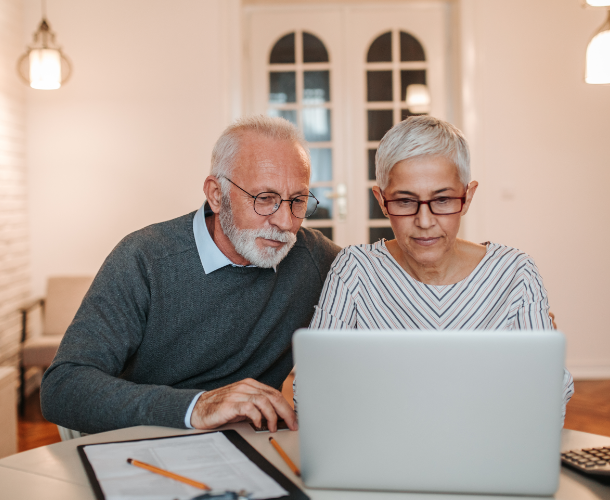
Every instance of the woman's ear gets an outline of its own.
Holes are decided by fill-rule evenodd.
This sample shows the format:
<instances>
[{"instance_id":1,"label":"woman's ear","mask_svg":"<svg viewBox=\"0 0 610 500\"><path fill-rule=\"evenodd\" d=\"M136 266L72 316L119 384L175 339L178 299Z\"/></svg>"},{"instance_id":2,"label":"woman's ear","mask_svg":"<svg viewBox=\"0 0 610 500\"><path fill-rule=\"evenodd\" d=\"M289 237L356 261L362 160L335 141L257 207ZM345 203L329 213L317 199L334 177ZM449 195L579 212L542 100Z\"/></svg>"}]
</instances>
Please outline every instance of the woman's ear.
<instances>
[{"instance_id":1,"label":"woman's ear","mask_svg":"<svg viewBox=\"0 0 610 500\"><path fill-rule=\"evenodd\" d=\"M373 186L372 189L373 193L379 204L381 209L384 214L386 218L388 218L388 214L385 207L384 203L383 196L379 187L377 186Z\"/></svg>"},{"instance_id":2,"label":"woman's ear","mask_svg":"<svg viewBox=\"0 0 610 500\"><path fill-rule=\"evenodd\" d=\"M222 192L219 180L214 176L209 176L205 179L203 190L205 194L210 207L214 213L219 213L220 209Z\"/></svg>"},{"instance_id":3,"label":"woman's ear","mask_svg":"<svg viewBox=\"0 0 610 500\"><path fill-rule=\"evenodd\" d=\"M475 193L478 187L478 182L476 181L472 181L467 185L466 190L466 200L461 214L463 217L467 213Z\"/></svg>"}]
</instances>

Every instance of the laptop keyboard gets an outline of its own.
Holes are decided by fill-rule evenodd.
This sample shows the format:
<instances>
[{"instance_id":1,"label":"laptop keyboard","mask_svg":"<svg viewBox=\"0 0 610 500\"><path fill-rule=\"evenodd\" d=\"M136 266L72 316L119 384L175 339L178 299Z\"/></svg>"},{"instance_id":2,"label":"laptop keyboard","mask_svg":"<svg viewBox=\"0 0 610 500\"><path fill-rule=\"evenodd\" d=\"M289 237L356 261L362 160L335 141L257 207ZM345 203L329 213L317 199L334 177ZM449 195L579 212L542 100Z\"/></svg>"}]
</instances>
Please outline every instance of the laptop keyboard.
<instances>
[{"instance_id":1,"label":"laptop keyboard","mask_svg":"<svg viewBox=\"0 0 610 500\"><path fill-rule=\"evenodd\" d=\"M586 448L579 450L573 450L561 454L562 463L588 474L597 475L606 475L610 476L610 446L604 446L606 447Z\"/></svg>"}]
</instances>

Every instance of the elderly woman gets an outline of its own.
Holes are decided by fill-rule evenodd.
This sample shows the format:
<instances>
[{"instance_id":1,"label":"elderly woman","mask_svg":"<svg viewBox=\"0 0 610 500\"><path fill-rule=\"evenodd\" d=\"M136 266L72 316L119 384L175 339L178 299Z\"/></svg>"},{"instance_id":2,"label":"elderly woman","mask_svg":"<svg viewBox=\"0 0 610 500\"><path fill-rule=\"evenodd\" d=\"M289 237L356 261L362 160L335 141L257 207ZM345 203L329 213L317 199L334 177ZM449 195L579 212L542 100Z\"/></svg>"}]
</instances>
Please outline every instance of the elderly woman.
<instances>
[{"instance_id":1,"label":"elderly woman","mask_svg":"<svg viewBox=\"0 0 610 500\"><path fill-rule=\"evenodd\" d=\"M534 261L524 252L504 245L490 242L480 244L457 238L461 219L468 211L478 186L478 182L470 180L469 153L467 142L461 132L449 123L427 116L409 118L393 127L384 137L377 151L375 196L383 212L390 220L395 239L367 245L350 246L340 252L330 270L309 328L421 329L553 329L546 290ZM565 370L564 381L564 408L573 393L573 378Z\"/></svg>"}]
</instances>

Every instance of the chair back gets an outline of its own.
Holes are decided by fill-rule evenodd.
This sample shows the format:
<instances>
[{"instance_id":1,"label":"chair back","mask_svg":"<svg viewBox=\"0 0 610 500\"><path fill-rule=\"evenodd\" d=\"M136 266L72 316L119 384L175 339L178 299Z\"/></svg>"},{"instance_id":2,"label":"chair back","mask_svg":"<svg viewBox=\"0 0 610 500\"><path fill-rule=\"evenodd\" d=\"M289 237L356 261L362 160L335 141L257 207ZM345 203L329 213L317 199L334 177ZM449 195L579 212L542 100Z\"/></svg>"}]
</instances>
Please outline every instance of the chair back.
<instances>
[{"instance_id":1,"label":"chair back","mask_svg":"<svg viewBox=\"0 0 610 500\"><path fill-rule=\"evenodd\" d=\"M45 305L45 309L43 331L43 335L63 335L72 321L81 303L93 280L93 277L87 276L58 276L48 278Z\"/></svg>"}]
</instances>

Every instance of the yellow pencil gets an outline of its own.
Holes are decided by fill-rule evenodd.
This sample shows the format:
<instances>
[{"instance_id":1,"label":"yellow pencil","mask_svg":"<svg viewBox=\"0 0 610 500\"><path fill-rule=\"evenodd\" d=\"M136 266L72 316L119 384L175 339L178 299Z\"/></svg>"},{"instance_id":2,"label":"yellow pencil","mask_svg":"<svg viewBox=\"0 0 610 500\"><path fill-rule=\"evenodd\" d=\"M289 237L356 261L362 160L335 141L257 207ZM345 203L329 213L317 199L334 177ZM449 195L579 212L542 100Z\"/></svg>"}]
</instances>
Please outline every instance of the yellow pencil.
<instances>
[{"instance_id":1,"label":"yellow pencil","mask_svg":"<svg viewBox=\"0 0 610 500\"><path fill-rule=\"evenodd\" d=\"M128 458L127 461L130 464L160 475L167 477L203 490L210 490L211 488L204 483L199 482L162 469L156 467L151 465L134 459Z\"/></svg>"},{"instance_id":2,"label":"yellow pencil","mask_svg":"<svg viewBox=\"0 0 610 500\"><path fill-rule=\"evenodd\" d=\"M273 437L270 437L269 440L272 445L280 455L282 458L290 468L295 475L299 477L302 475L300 471L285 452Z\"/></svg>"}]
</instances>

